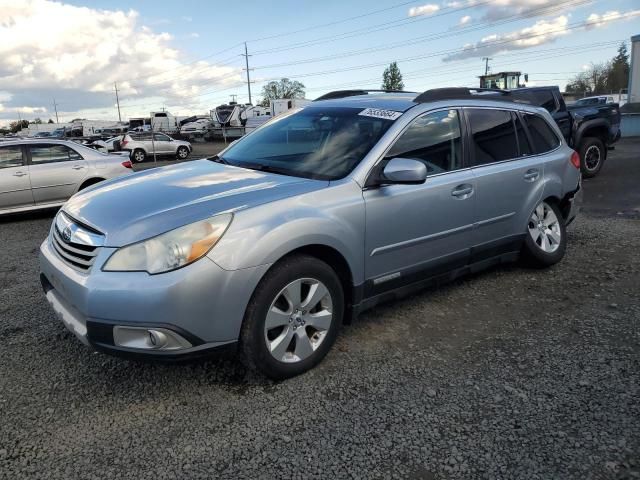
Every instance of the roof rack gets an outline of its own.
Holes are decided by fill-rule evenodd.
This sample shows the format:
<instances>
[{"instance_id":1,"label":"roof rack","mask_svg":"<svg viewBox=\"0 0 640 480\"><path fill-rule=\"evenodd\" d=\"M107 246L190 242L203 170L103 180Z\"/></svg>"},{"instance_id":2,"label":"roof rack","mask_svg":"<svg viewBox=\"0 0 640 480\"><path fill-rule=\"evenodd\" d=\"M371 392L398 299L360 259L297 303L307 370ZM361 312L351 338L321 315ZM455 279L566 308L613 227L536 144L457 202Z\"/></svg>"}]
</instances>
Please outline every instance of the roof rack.
<instances>
[{"instance_id":1,"label":"roof rack","mask_svg":"<svg viewBox=\"0 0 640 480\"><path fill-rule=\"evenodd\" d=\"M507 90L486 88L473 88L462 87L458 88L443 88L427 90L419 95L414 100L415 103L423 103L441 100L462 99L472 97L477 97L483 95L500 96L496 99L512 101L514 100L511 98L502 98L511 96L511 92Z\"/></svg>"},{"instance_id":2,"label":"roof rack","mask_svg":"<svg viewBox=\"0 0 640 480\"><path fill-rule=\"evenodd\" d=\"M312 101L317 101L335 99L348 97L353 96L366 95L370 93L418 93L399 90L369 89L357 89L355 90L339 90L330 92L319 97Z\"/></svg>"}]
</instances>

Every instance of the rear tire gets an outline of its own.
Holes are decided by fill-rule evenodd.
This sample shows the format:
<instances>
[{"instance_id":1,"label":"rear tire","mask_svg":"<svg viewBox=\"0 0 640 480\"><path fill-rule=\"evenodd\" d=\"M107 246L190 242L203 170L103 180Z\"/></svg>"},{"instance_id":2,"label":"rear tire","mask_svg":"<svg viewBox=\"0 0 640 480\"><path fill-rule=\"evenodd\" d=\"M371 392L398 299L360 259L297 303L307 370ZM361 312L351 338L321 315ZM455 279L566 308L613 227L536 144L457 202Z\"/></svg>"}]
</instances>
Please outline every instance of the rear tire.
<instances>
[{"instance_id":1,"label":"rear tire","mask_svg":"<svg viewBox=\"0 0 640 480\"><path fill-rule=\"evenodd\" d=\"M314 367L324 358L334 343L343 320L344 308L344 294L340 280L332 268L316 258L304 255L296 255L280 260L263 278L254 292L246 311L240 337L240 349L242 361L251 369L256 370L275 380L286 379L300 374Z\"/></svg>"},{"instance_id":2,"label":"rear tire","mask_svg":"<svg viewBox=\"0 0 640 480\"><path fill-rule=\"evenodd\" d=\"M132 154L131 157L134 162L139 163L143 162L146 158L146 153L141 149L135 149Z\"/></svg>"},{"instance_id":3,"label":"rear tire","mask_svg":"<svg viewBox=\"0 0 640 480\"><path fill-rule=\"evenodd\" d=\"M523 252L531 265L540 268L548 267L558 262L563 258L566 248L566 230L565 221L558 206L554 202L543 201L535 208L530 217L527 227L526 237Z\"/></svg>"},{"instance_id":4,"label":"rear tire","mask_svg":"<svg viewBox=\"0 0 640 480\"><path fill-rule=\"evenodd\" d=\"M599 173L604 163L606 156L606 152L604 144L599 138L593 137L585 137L581 143L580 150L581 169L582 175L586 178L593 178Z\"/></svg>"}]
</instances>

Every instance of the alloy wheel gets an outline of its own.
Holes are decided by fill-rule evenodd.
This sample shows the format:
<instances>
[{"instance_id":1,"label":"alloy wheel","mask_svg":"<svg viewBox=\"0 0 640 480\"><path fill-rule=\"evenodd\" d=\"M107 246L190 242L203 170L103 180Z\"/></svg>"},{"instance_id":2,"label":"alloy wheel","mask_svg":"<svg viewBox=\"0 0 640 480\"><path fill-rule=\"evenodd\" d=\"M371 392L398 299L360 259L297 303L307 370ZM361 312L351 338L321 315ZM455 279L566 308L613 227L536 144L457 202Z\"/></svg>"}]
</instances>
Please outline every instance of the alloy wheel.
<instances>
[{"instance_id":1,"label":"alloy wheel","mask_svg":"<svg viewBox=\"0 0 640 480\"><path fill-rule=\"evenodd\" d=\"M264 335L267 348L271 355L278 361L288 363L300 362L312 355L325 339L333 318L333 304L330 292L321 281L311 278L302 278L294 281L283 288L276 296L270 306L265 320Z\"/></svg>"},{"instance_id":2,"label":"alloy wheel","mask_svg":"<svg viewBox=\"0 0 640 480\"><path fill-rule=\"evenodd\" d=\"M557 216L552 208L547 203L543 202L536 207L529 220L528 229L529 233L534 242L540 249L546 253L553 253L559 248L562 238L561 227Z\"/></svg>"},{"instance_id":3,"label":"alloy wheel","mask_svg":"<svg viewBox=\"0 0 640 480\"><path fill-rule=\"evenodd\" d=\"M599 147L595 145L590 145L585 153L585 165L586 169L592 171L597 169L601 161L601 152Z\"/></svg>"}]
</instances>

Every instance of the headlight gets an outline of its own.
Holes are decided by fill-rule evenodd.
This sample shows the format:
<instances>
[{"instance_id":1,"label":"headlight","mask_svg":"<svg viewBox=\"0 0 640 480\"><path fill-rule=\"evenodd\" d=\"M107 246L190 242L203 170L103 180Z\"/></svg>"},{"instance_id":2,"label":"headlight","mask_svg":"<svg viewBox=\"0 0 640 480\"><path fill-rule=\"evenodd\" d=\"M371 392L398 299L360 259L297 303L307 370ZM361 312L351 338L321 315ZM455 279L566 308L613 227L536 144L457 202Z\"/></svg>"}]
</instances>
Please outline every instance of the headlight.
<instances>
[{"instance_id":1,"label":"headlight","mask_svg":"<svg viewBox=\"0 0 640 480\"><path fill-rule=\"evenodd\" d=\"M167 272L187 265L205 256L220 239L228 227L232 219L232 214L222 214L210 218L206 220L187 225L138 243L118 249L109 259L103 268L104 271L145 271L151 274Z\"/></svg>"}]
</instances>

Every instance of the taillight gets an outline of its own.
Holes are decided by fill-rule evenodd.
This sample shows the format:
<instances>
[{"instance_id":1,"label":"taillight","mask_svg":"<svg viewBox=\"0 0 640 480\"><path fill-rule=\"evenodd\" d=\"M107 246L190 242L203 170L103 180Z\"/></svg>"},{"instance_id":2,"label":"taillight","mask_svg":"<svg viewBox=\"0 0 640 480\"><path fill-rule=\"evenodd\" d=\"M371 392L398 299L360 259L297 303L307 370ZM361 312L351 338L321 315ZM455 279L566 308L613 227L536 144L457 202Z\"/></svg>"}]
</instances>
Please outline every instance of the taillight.
<instances>
[{"instance_id":1,"label":"taillight","mask_svg":"<svg viewBox=\"0 0 640 480\"><path fill-rule=\"evenodd\" d=\"M129 160L122 162L122 166L125 166L123 167L132 169L132 162Z\"/></svg>"},{"instance_id":2,"label":"taillight","mask_svg":"<svg viewBox=\"0 0 640 480\"><path fill-rule=\"evenodd\" d=\"M121 142L121 148L125 147L128 143L128 141L124 139Z\"/></svg>"},{"instance_id":3,"label":"taillight","mask_svg":"<svg viewBox=\"0 0 640 480\"><path fill-rule=\"evenodd\" d=\"M570 160L574 167L578 169L580 169L580 158L579 154L575 151L573 151L572 156L571 154Z\"/></svg>"}]
</instances>

